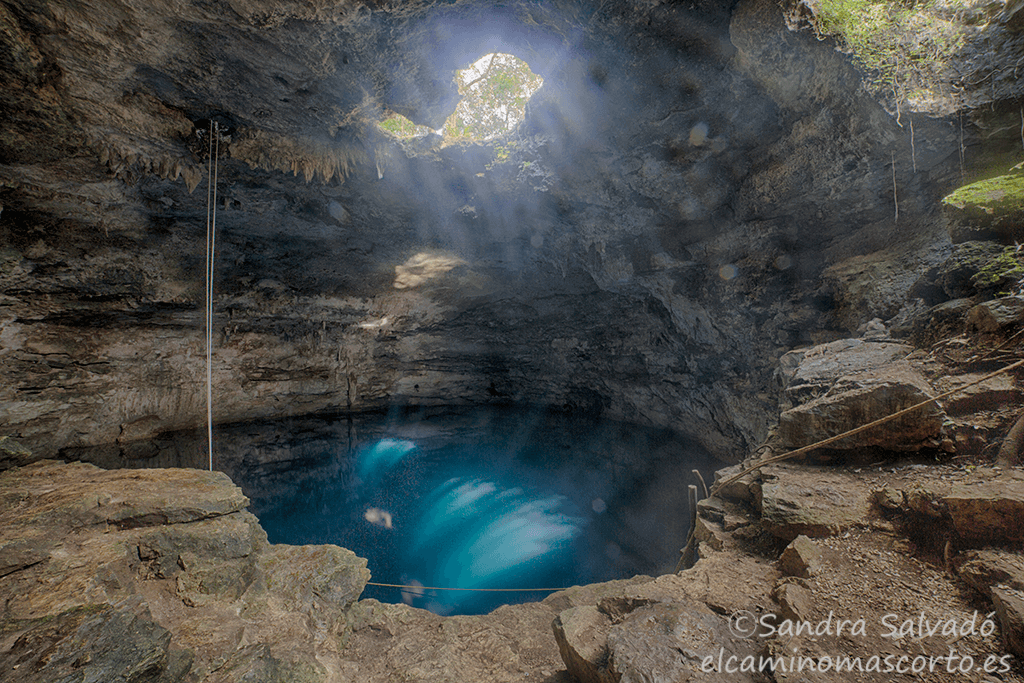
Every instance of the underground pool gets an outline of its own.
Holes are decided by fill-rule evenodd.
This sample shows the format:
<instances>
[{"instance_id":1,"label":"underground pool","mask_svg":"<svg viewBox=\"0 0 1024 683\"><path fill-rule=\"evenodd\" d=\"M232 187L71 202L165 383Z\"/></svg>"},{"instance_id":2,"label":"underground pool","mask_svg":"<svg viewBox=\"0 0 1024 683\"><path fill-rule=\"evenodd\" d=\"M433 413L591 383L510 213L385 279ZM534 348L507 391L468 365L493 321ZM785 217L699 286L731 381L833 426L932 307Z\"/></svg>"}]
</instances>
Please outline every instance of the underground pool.
<instances>
[{"instance_id":1,"label":"underground pool","mask_svg":"<svg viewBox=\"0 0 1024 683\"><path fill-rule=\"evenodd\" d=\"M369 585L362 596L408 604L442 614L478 614L506 604L544 599L548 589L673 570L689 526L685 485L694 483L693 468L708 474L714 463L695 443L675 431L530 408L488 408L468 410L407 410L329 418L305 418L220 427L215 433L215 468L226 472L245 492L271 543L340 545L367 559L374 584L393 584L404 588ZM104 466L203 466L206 440L193 433L166 436L126 461L124 452L82 458Z\"/></svg>"}]
</instances>

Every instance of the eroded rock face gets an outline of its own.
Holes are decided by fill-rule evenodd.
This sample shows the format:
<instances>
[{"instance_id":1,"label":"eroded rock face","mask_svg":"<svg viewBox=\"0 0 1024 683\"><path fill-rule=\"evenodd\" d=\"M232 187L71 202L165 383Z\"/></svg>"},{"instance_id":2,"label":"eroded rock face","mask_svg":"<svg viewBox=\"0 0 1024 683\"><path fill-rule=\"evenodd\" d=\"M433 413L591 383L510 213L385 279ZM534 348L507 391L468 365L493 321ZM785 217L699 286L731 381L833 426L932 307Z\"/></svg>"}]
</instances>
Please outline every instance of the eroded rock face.
<instances>
[{"instance_id":1,"label":"eroded rock face","mask_svg":"<svg viewBox=\"0 0 1024 683\"><path fill-rule=\"evenodd\" d=\"M251 675L266 681L324 681L339 668L339 644L347 628L346 610L358 598L369 576L365 561L335 546L269 546L256 518L244 509L248 501L223 473L192 470L102 470L90 465L44 461L0 474L0 487L5 493L0 502L0 567L6 608L0 620L0 667L7 681L61 680L69 676L115 681L240 681Z\"/></svg>"},{"instance_id":2,"label":"eroded rock face","mask_svg":"<svg viewBox=\"0 0 1024 683\"><path fill-rule=\"evenodd\" d=\"M1 74L7 125L0 139L1 294L0 427L46 455L65 447L120 442L125 450L147 434L194 426L204 420L204 248L210 127L216 122L219 157L213 370L215 420L225 422L319 411L361 410L397 403L537 402L680 429L722 458L733 459L765 436L775 400L770 375L779 350L828 339L877 315L896 315L919 272L941 262L949 247L935 204L959 175L960 130L919 116L914 139L883 108L858 90L859 77L844 57L806 31L790 31L772 0L683 5L621 0L590 9L574 2L350 3L330 6L236 0L183 11L174 3L107 0L84 7L27 1L0 10L7 63ZM519 54L546 79L515 136L496 144L439 148L428 139L399 144L374 125L390 110L435 126L454 105L452 70L496 48ZM1008 133L986 134L985 145L997 146Z\"/></svg>"}]
</instances>

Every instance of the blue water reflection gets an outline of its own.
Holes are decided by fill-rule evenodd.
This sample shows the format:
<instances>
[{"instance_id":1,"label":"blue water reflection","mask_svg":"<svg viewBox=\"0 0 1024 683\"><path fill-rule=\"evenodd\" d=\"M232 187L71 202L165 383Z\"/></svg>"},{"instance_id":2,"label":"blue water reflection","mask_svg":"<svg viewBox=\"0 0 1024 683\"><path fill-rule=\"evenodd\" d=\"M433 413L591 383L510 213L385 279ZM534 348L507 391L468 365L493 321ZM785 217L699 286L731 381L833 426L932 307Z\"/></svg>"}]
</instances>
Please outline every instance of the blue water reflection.
<instances>
[{"instance_id":1,"label":"blue water reflection","mask_svg":"<svg viewBox=\"0 0 1024 683\"><path fill-rule=\"evenodd\" d=\"M360 480L365 483L372 483L396 465L402 458L415 450L416 445L410 441L398 439L387 438L377 442L370 447L361 451L358 456L357 475Z\"/></svg>"},{"instance_id":2,"label":"blue water reflection","mask_svg":"<svg viewBox=\"0 0 1024 683\"><path fill-rule=\"evenodd\" d=\"M530 588L558 587L672 570L688 526L685 499L679 495L699 453L688 440L671 432L614 423L590 423L545 413L489 410L456 415L401 415L387 419L328 423L316 438L311 429L285 453L276 442L262 450L251 446L232 475L247 494L272 543L332 543L346 547L366 558L375 582L415 586L404 590L368 586L363 595L389 602L403 601L442 614L487 612L505 603L542 599L547 593L501 593L433 589Z\"/></svg>"},{"instance_id":3,"label":"blue water reflection","mask_svg":"<svg viewBox=\"0 0 1024 683\"><path fill-rule=\"evenodd\" d=\"M532 494L519 487L505 489L493 482L455 478L436 488L419 514L406 564L406 574L422 574L416 579L429 586L469 588L542 587L537 581L562 577L570 573L572 562L572 542L584 527L585 519L566 513L571 505L565 496ZM478 604L490 604L494 597L470 593L436 591L423 603L434 611L445 612Z\"/></svg>"}]
</instances>

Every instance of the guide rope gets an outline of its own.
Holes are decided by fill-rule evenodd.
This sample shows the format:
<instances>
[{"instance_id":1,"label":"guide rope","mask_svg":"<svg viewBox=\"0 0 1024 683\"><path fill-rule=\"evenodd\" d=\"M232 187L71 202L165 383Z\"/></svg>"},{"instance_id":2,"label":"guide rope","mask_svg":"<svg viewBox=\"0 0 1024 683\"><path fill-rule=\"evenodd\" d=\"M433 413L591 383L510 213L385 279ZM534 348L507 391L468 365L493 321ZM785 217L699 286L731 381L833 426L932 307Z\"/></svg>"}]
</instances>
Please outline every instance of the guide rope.
<instances>
[{"instance_id":1,"label":"guide rope","mask_svg":"<svg viewBox=\"0 0 1024 683\"><path fill-rule=\"evenodd\" d=\"M890 421L965 390L992 378L1024 365L1024 360L1020 360L1012 364L987 374L973 381L864 425L806 446L758 461L735 474L713 484L709 493L713 498L722 488L767 465L787 460L868 430L876 426ZM686 545L681 551L682 554L674 572L679 573L695 540L696 522L695 518L690 521L690 530Z\"/></svg>"},{"instance_id":2,"label":"guide rope","mask_svg":"<svg viewBox=\"0 0 1024 683\"><path fill-rule=\"evenodd\" d=\"M208 181L207 228L206 243L206 382L207 424L209 470L213 471L213 424L212 401L212 352L214 255L216 234L216 212L219 145L219 125L211 120L210 127Z\"/></svg>"},{"instance_id":3,"label":"guide rope","mask_svg":"<svg viewBox=\"0 0 1024 683\"><path fill-rule=\"evenodd\" d=\"M367 585L372 586L394 588L407 589L412 592L442 590L443 591L466 591L489 592L555 592L567 590L569 589L564 587L554 588L468 588L436 587L412 585L367 582Z\"/></svg>"}]
</instances>

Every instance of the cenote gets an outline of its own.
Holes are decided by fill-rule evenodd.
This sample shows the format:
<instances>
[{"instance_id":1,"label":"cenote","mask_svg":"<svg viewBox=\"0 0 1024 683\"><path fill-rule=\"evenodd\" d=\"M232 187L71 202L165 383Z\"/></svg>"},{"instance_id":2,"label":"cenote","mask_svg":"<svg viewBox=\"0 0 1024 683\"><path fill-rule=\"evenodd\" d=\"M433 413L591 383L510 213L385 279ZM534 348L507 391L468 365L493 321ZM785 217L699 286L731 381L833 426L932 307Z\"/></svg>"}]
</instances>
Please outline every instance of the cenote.
<instances>
[{"instance_id":1,"label":"cenote","mask_svg":"<svg viewBox=\"0 0 1024 683\"><path fill-rule=\"evenodd\" d=\"M677 432L579 415L526 408L478 408L457 410L411 409L328 418L299 418L219 427L215 433L215 468L227 473L245 492L271 543L340 545L367 559L373 582L413 587L403 589L369 585L362 596L389 602L403 602L442 614L483 614L501 605L543 599L549 592L540 590L673 571L689 525L685 491L695 468L707 473L713 461L699 446ZM133 452L97 449L69 455L108 467L204 466L206 436L191 432L166 435Z\"/></svg>"}]
</instances>

